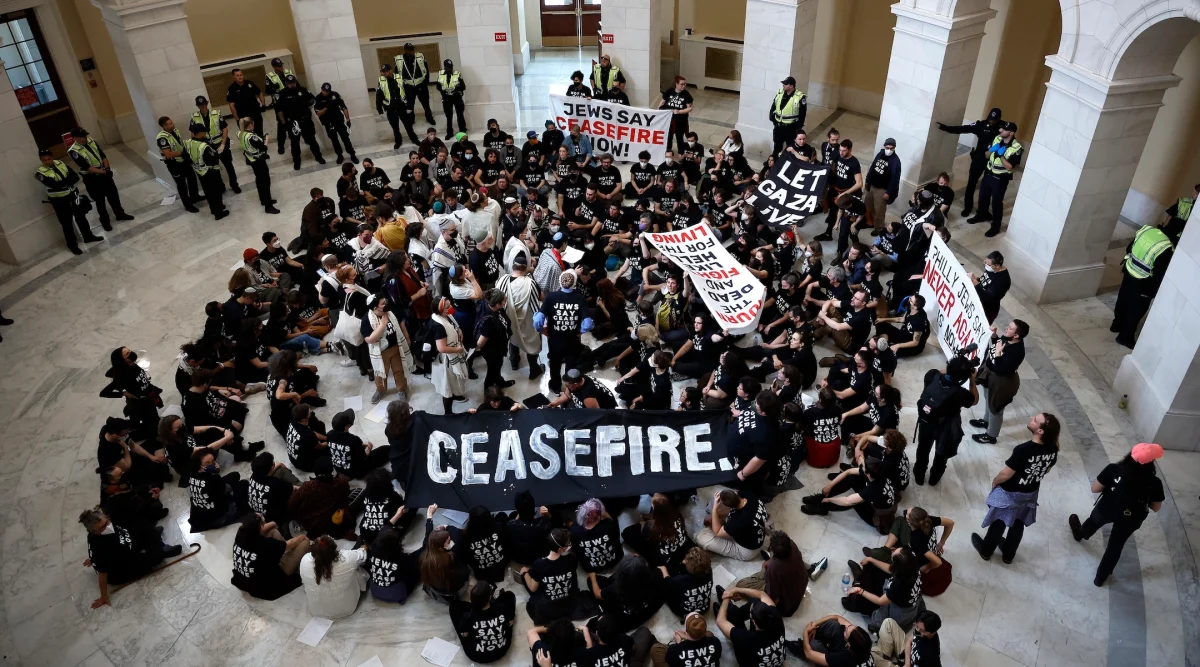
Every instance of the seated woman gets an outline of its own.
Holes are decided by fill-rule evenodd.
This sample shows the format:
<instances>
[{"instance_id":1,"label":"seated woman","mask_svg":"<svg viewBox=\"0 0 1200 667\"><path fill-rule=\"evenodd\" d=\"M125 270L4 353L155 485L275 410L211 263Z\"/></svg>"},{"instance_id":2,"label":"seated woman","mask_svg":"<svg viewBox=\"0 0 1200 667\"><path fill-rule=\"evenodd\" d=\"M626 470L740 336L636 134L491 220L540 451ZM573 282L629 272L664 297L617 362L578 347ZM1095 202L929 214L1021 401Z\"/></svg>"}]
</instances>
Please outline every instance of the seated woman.
<instances>
[{"instance_id":1,"label":"seated woman","mask_svg":"<svg viewBox=\"0 0 1200 667\"><path fill-rule=\"evenodd\" d=\"M925 299L919 294L913 294L903 302L904 312L903 316L888 318L880 318L876 320L876 334L886 336L890 348L897 357L907 357L919 355L924 349L931 330L928 314L924 311ZM900 323L899 327L894 323Z\"/></svg>"},{"instance_id":2,"label":"seated woman","mask_svg":"<svg viewBox=\"0 0 1200 667\"><path fill-rule=\"evenodd\" d=\"M506 529L508 543L506 547L510 560L523 564L531 564L548 553L546 543L551 528L549 518L549 510L546 506L537 507L532 493L526 490L518 493L514 501L515 510L510 516Z\"/></svg>"},{"instance_id":3,"label":"seated woman","mask_svg":"<svg viewBox=\"0 0 1200 667\"><path fill-rule=\"evenodd\" d=\"M854 464L841 463L840 467L842 471L850 475L863 475L862 467L867 458L877 458L883 461L886 476L890 481L896 493L898 501L900 494L908 488L911 470L910 462L905 452L908 442L906 437L894 428L888 428L882 435L863 441L861 446L854 451ZM829 473L830 479L836 479L841 473Z\"/></svg>"},{"instance_id":4,"label":"seated woman","mask_svg":"<svg viewBox=\"0 0 1200 667\"><path fill-rule=\"evenodd\" d=\"M93 609L109 604L109 585L118 585L130 582L148 574L165 559L179 555L182 551L182 545L169 546L162 542L161 537L152 524L135 522L123 525L115 523L100 508L82 511L78 520L87 530L88 557L83 563L85 567L91 567L97 572L100 597L90 604Z\"/></svg>"},{"instance_id":5,"label":"seated woman","mask_svg":"<svg viewBox=\"0 0 1200 667\"><path fill-rule=\"evenodd\" d=\"M313 356L329 352L328 344L324 341L311 335L297 325L293 327L293 319L289 307L286 302L281 299L272 303L268 320L264 326L263 335L264 342L268 345L277 349L290 350L297 352L305 352Z\"/></svg>"},{"instance_id":6,"label":"seated woman","mask_svg":"<svg viewBox=\"0 0 1200 667\"><path fill-rule=\"evenodd\" d=\"M274 522L266 522L260 514L251 512L244 516L235 537L233 549L233 572L231 583L237 588L258 599L275 600L290 592L302 584L298 569L302 559L309 550L309 539L304 535L285 540Z\"/></svg>"},{"instance_id":7,"label":"seated woman","mask_svg":"<svg viewBox=\"0 0 1200 667\"><path fill-rule=\"evenodd\" d=\"M591 333L596 340L602 340L615 335L619 337L627 335L632 326L626 311L626 301L625 297L609 278L602 278L595 283L595 307L591 312L595 325Z\"/></svg>"},{"instance_id":8,"label":"seated woman","mask_svg":"<svg viewBox=\"0 0 1200 667\"><path fill-rule=\"evenodd\" d=\"M411 524L411 516L407 512L402 499L393 486L391 475L385 468L377 468L367 475L365 488L363 494L363 509L358 532L360 538L364 543L372 544L382 530L395 528L403 535Z\"/></svg>"},{"instance_id":9,"label":"seated woman","mask_svg":"<svg viewBox=\"0 0 1200 667\"><path fill-rule=\"evenodd\" d=\"M218 466L229 467L239 460L244 461L253 458L239 445L234 443L235 437L232 430L210 425L195 427L186 424L183 419L176 415L167 415L160 420L157 434L158 442L164 446L170 466L180 475L179 487L187 486L187 476L190 471L190 458L195 451L206 448L216 453Z\"/></svg>"},{"instance_id":10,"label":"seated woman","mask_svg":"<svg viewBox=\"0 0 1200 667\"><path fill-rule=\"evenodd\" d=\"M868 628L876 631L886 617L895 620L905 632L909 630L924 607L921 595L921 574L916 557L907 548L897 548L891 554L890 578L869 577L865 569L841 601L844 608L870 617Z\"/></svg>"},{"instance_id":11,"label":"seated woman","mask_svg":"<svg viewBox=\"0 0 1200 667\"><path fill-rule=\"evenodd\" d=\"M457 545L457 553L461 555L474 572L476 579L485 580L495 583L503 581L508 560L507 549L507 522L497 520L485 507L477 505L470 509L467 522L461 531L450 529Z\"/></svg>"},{"instance_id":12,"label":"seated woman","mask_svg":"<svg viewBox=\"0 0 1200 667\"><path fill-rule=\"evenodd\" d=\"M331 460L327 457L317 458L313 468L314 476L296 489L289 500L289 514L310 535L331 534L343 539L358 539L353 531L354 523L349 511L350 491L348 480L344 477L334 475Z\"/></svg>"},{"instance_id":13,"label":"seated woman","mask_svg":"<svg viewBox=\"0 0 1200 667\"><path fill-rule=\"evenodd\" d=\"M201 369L209 369L215 373L212 383L219 386L226 386L252 393L266 386L253 385L249 387L237 382L233 368L232 347L225 349L223 337L219 345L214 345L207 337L193 342L185 343L180 346L180 353L177 358L176 371L174 379L176 388L182 396L186 394L192 385L192 377L195 371Z\"/></svg>"},{"instance_id":14,"label":"seated woman","mask_svg":"<svg viewBox=\"0 0 1200 667\"><path fill-rule=\"evenodd\" d=\"M353 550L341 550L334 539L328 535L321 535L312 544L310 552L304 555L299 570L306 595L309 613L315 617L334 619L345 617L353 613L363 593L367 588L367 574L363 568L367 560L366 545Z\"/></svg>"},{"instance_id":15,"label":"seated woman","mask_svg":"<svg viewBox=\"0 0 1200 667\"><path fill-rule=\"evenodd\" d=\"M416 554L409 554L405 552L402 544L403 532L386 525L370 543L368 566L370 580L369 585L372 596L379 601L404 604L412 591L416 588L419 577Z\"/></svg>"},{"instance_id":16,"label":"seated woman","mask_svg":"<svg viewBox=\"0 0 1200 667\"><path fill-rule=\"evenodd\" d=\"M228 525L238 520L240 513L232 486L241 478L236 472L221 476L214 452L205 448L193 452L190 461L189 485L190 513L189 520L192 532L200 532Z\"/></svg>"},{"instance_id":17,"label":"seated woman","mask_svg":"<svg viewBox=\"0 0 1200 667\"><path fill-rule=\"evenodd\" d=\"M533 665L555 667L577 667L580 650L584 646L576 629L569 619L560 616L528 630L527 639L533 658Z\"/></svg>"},{"instance_id":18,"label":"seated woman","mask_svg":"<svg viewBox=\"0 0 1200 667\"><path fill-rule=\"evenodd\" d=\"M315 338L321 339L331 330L328 309L311 303L305 292L301 290L296 290L288 293L286 299L289 310L287 323L290 330L299 331Z\"/></svg>"},{"instance_id":19,"label":"seated woman","mask_svg":"<svg viewBox=\"0 0 1200 667\"><path fill-rule=\"evenodd\" d=\"M669 574L677 574L683 572L683 561L688 552L695 546L688 534L681 514L668 495L656 492L651 498L649 519L629 526L621 534L624 544L647 559L654 566L667 568Z\"/></svg>"},{"instance_id":20,"label":"seated woman","mask_svg":"<svg viewBox=\"0 0 1200 667\"><path fill-rule=\"evenodd\" d=\"M211 425L232 430L235 434L240 434L244 426L248 408L242 400L240 391L232 388L214 385L213 380L215 373L209 369L198 369L193 373L191 387L182 397L181 406L185 421L193 427ZM255 453L263 447L253 448L259 443L252 443L251 450Z\"/></svg>"},{"instance_id":21,"label":"seated woman","mask_svg":"<svg viewBox=\"0 0 1200 667\"><path fill-rule=\"evenodd\" d=\"M100 473L100 505L108 516L123 524L130 524L147 522L153 524L169 515L169 511L158 498L161 489L144 484L132 484L127 482L124 470L121 466L114 465Z\"/></svg>"},{"instance_id":22,"label":"seated woman","mask_svg":"<svg viewBox=\"0 0 1200 667\"><path fill-rule=\"evenodd\" d=\"M842 475L822 489L821 493L804 497L801 510L803 514L823 516L832 511L842 511L853 509L868 524L876 527L883 534L893 519L887 514L894 513L896 502L896 493L882 460L877 458L868 458L858 475ZM844 496L840 494L851 490L855 492ZM886 517L886 524L876 517Z\"/></svg>"},{"instance_id":23,"label":"seated woman","mask_svg":"<svg viewBox=\"0 0 1200 667\"><path fill-rule=\"evenodd\" d=\"M693 318L692 337L678 347L671 361L674 372L686 378L701 378L711 373L717 368L720 352L728 341L728 334L722 330L714 328L706 315L697 315Z\"/></svg>"},{"instance_id":24,"label":"seated woman","mask_svg":"<svg viewBox=\"0 0 1200 667\"><path fill-rule=\"evenodd\" d=\"M604 577L589 571L588 578L591 591L605 613L615 616L622 632L629 632L646 623L664 603L664 576L662 572L648 563L643 557L634 555L624 559L618 564L612 577Z\"/></svg>"},{"instance_id":25,"label":"seated woman","mask_svg":"<svg viewBox=\"0 0 1200 667\"><path fill-rule=\"evenodd\" d=\"M630 409L654 410L670 410L673 397L673 391L671 367L671 354L663 350L657 350L648 362L642 362L622 377L618 382L625 382L634 377L644 378L642 381L645 391L634 397L629 403Z\"/></svg>"},{"instance_id":26,"label":"seated woman","mask_svg":"<svg viewBox=\"0 0 1200 667\"><path fill-rule=\"evenodd\" d=\"M948 517L931 516L922 507L914 507L901 513L895 519L884 546L872 549L864 548L865 557L857 563L849 561L850 569L855 578L874 576L870 569L886 574L890 573L891 555L899 547L907 547L917 559L922 575L941 566L944 562L942 555L947 540L956 523ZM940 539L935 530L938 526L943 528Z\"/></svg>"},{"instance_id":27,"label":"seated woman","mask_svg":"<svg viewBox=\"0 0 1200 667\"><path fill-rule=\"evenodd\" d=\"M826 667L850 665L872 664L871 650L872 640L867 631L855 625L843 616L829 615L809 623L804 630L800 639L796 641L785 641L784 646L788 652L811 664Z\"/></svg>"},{"instance_id":28,"label":"seated woman","mask_svg":"<svg viewBox=\"0 0 1200 667\"><path fill-rule=\"evenodd\" d=\"M512 643L512 635L516 620L516 600L513 591L498 590L492 582L478 580L470 590L469 601L455 600L450 603L450 617L464 652L468 659L474 663L485 664L497 661L506 654Z\"/></svg>"},{"instance_id":29,"label":"seated woman","mask_svg":"<svg viewBox=\"0 0 1200 667\"><path fill-rule=\"evenodd\" d=\"M739 381L748 373L748 369L738 348L729 348L721 353L718 366L708 378L702 391L705 409L722 410L728 409L736 395L736 388Z\"/></svg>"},{"instance_id":30,"label":"seated woman","mask_svg":"<svg viewBox=\"0 0 1200 667\"><path fill-rule=\"evenodd\" d=\"M549 532L547 540L548 555L538 559L529 567L522 567L516 574L516 580L524 585L530 594L526 609L535 624L543 625L555 620L575 617L580 597L576 573L579 563L578 555L571 553L571 540L567 529L555 528Z\"/></svg>"},{"instance_id":31,"label":"seated woman","mask_svg":"<svg viewBox=\"0 0 1200 667\"><path fill-rule=\"evenodd\" d=\"M127 475L127 481L132 484L145 484L160 488L171 477L167 454L153 439L153 431L143 435L139 430L139 440L132 439L129 434L137 425L132 421L119 418L109 417L102 428L98 439L97 452L98 467L103 470L113 466L120 466Z\"/></svg>"},{"instance_id":32,"label":"seated woman","mask_svg":"<svg viewBox=\"0 0 1200 667\"><path fill-rule=\"evenodd\" d=\"M454 542L449 531L443 526L434 527L432 518L438 506L431 504L427 510L425 547L420 557L420 579L424 590L429 597L444 602L459 599L465 591L470 578L470 571L467 565L459 560L453 549Z\"/></svg>"},{"instance_id":33,"label":"seated woman","mask_svg":"<svg viewBox=\"0 0 1200 667\"><path fill-rule=\"evenodd\" d=\"M299 364L297 353L291 350L281 350L271 355L268 362L269 377L267 385L270 402L270 420L277 432L286 438L287 429L291 419L291 411L294 406L302 402L315 407L323 407L327 402L318 395L317 386L319 380L315 366Z\"/></svg>"},{"instance_id":34,"label":"seated woman","mask_svg":"<svg viewBox=\"0 0 1200 667\"><path fill-rule=\"evenodd\" d=\"M307 472L315 471L318 459L329 457L325 425L317 418L311 406L305 403L301 403L291 408L291 421L285 434L286 447L290 461L295 468Z\"/></svg>"},{"instance_id":35,"label":"seated woman","mask_svg":"<svg viewBox=\"0 0 1200 667\"><path fill-rule=\"evenodd\" d=\"M271 355L278 350L268 344L263 334L264 326L261 320L254 318L246 318L240 325L239 333L236 339L234 362L235 377L241 382L247 384L266 381L269 375L267 363Z\"/></svg>"},{"instance_id":36,"label":"seated woman","mask_svg":"<svg viewBox=\"0 0 1200 667\"><path fill-rule=\"evenodd\" d=\"M137 365L137 354L125 346L112 351L110 355L110 368L104 375L112 380L107 386L102 389L99 395L106 398L125 398L124 415L142 427L153 429L158 421L158 408L164 407L161 397L162 390L153 384L146 370Z\"/></svg>"},{"instance_id":37,"label":"seated woman","mask_svg":"<svg viewBox=\"0 0 1200 667\"><path fill-rule=\"evenodd\" d=\"M683 557L681 572L668 576L666 583L666 604L680 618L692 613L706 614L710 608L713 588L711 559L707 551L694 545ZM666 568L660 567L666 576Z\"/></svg>"},{"instance_id":38,"label":"seated woman","mask_svg":"<svg viewBox=\"0 0 1200 667\"><path fill-rule=\"evenodd\" d=\"M606 512L603 502L596 498L592 498L579 505L576 511L576 521L570 527L571 540L576 546L581 558L581 565L586 572L596 572L613 567L620 561L624 554L621 546L618 522Z\"/></svg>"},{"instance_id":39,"label":"seated woman","mask_svg":"<svg viewBox=\"0 0 1200 667\"><path fill-rule=\"evenodd\" d=\"M355 479L360 479L373 470L381 468L388 463L390 451L389 445L377 446L370 442L365 442L348 430L354 425L355 413L352 408L335 414L331 422L332 429L327 434L328 451L336 473Z\"/></svg>"},{"instance_id":40,"label":"seated woman","mask_svg":"<svg viewBox=\"0 0 1200 667\"><path fill-rule=\"evenodd\" d=\"M900 410L902 409L900 391L894 387L886 384L877 384L867 397L866 401L842 413L841 437L850 458L857 460L862 457L857 453L887 431L898 427ZM843 464L843 470L847 468L849 464Z\"/></svg>"}]
</instances>

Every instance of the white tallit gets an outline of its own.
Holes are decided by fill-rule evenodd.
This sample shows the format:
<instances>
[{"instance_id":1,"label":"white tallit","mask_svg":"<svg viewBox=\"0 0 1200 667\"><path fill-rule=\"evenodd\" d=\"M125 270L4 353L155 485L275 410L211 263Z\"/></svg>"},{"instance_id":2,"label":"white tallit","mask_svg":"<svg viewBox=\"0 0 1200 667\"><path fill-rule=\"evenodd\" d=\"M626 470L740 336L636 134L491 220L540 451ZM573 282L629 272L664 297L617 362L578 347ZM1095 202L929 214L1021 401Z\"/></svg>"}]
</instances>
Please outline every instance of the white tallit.
<instances>
[{"instance_id":1,"label":"white tallit","mask_svg":"<svg viewBox=\"0 0 1200 667\"><path fill-rule=\"evenodd\" d=\"M445 398L465 395L467 388L467 380L466 355L461 352L453 354L444 354L439 352L432 363L431 376L433 385L438 394ZM455 319L434 312L432 320L443 327L447 333L446 342L447 346L454 346L461 345L462 337L462 332Z\"/></svg>"},{"instance_id":2,"label":"white tallit","mask_svg":"<svg viewBox=\"0 0 1200 667\"><path fill-rule=\"evenodd\" d=\"M507 296L506 310L511 324L513 334L511 342L527 354L539 354L542 346L542 335L534 328L533 317L541 305L541 293L539 287L528 274L518 278L508 275L503 276L497 281L496 289L503 291Z\"/></svg>"}]
</instances>

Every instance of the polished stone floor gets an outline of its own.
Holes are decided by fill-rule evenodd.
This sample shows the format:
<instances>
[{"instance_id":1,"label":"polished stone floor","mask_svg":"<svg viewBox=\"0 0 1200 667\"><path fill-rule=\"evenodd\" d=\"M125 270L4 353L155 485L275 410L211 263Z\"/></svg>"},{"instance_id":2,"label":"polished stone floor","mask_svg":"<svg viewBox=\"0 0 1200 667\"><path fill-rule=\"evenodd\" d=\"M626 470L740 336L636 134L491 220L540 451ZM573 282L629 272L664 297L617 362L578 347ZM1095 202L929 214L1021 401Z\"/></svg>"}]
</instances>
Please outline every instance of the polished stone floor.
<instances>
[{"instance_id":1,"label":"polished stone floor","mask_svg":"<svg viewBox=\"0 0 1200 667\"><path fill-rule=\"evenodd\" d=\"M179 403L171 380L177 347L200 334L204 302L224 298L229 269L266 229L291 239L311 186L333 187L337 165L295 171L275 160L275 189L282 215L263 216L252 192L226 198L233 215L220 222L157 203L162 196L136 146L111 151L127 206L137 217L77 258L62 250L2 277L0 308L18 323L0 331L0 419L6 435L0 442L0 661L30 666L184 665L359 665L377 655L385 665L417 664L427 638L455 639L443 606L417 595L404 607L378 603L367 595L353 616L336 622L316 649L295 641L310 616L301 590L272 603L248 598L230 586L232 527L199 535L186 534L187 497L176 487L165 489L167 541L202 543L201 555L115 594L112 606L90 610L97 593L95 574L81 565L86 555L85 535L75 517L96 502L95 439L106 416L120 414L121 403L98 397L110 350L123 345L137 350L171 405ZM1000 443L989 447L966 440L939 487L912 487L903 506L917 505L958 522L945 553L954 566L954 582L946 593L925 603L942 616L943 664L977 667L1174 666L1194 664L1200 642L1196 561L1200 554L1200 455L1168 452L1159 467L1169 489L1167 505L1137 533L1110 584L1098 589L1090 583L1104 540L1075 544L1066 527L1066 516L1091 507L1088 480L1137 441L1109 386L1116 346L1093 333L1111 317L1111 299L1105 296L1039 309L1014 291L1005 301L1001 322L1019 316L1033 326L1021 392L1008 412ZM989 484L1013 445L1025 439L1024 425L1030 415L1043 410L1056 413L1066 424L1060 461L1044 481L1040 521L1029 529L1015 563L982 562L969 545L969 534L979 528ZM840 609L840 574L862 545L879 545L883 540L851 513L815 519L798 512L803 491L780 495L769 507L773 526L793 536L809 560L827 555L831 570L815 582L797 614L786 623L791 638L809 621ZM370 396L371 386L335 357L313 359L321 371L326 419L350 396ZM736 111L736 96L699 90L694 122L705 125L705 143L724 137ZM980 229L965 226L956 214L950 221L959 258L975 271L990 248ZM902 362L895 379L908 405L915 403L922 374L943 359L933 345L922 356ZM564 65L556 54L535 58L521 90L533 106ZM282 457L284 444L267 423L265 395L251 396L247 435ZM869 145L875 136L875 119L824 110L818 131L834 122L845 135ZM359 149L386 169L400 168L401 154L382 144ZM415 408L442 410L427 380L412 380ZM521 614L517 644L500 664L530 664L522 639L530 620ZM661 611L649 626L660 639L668 639L678 620ZM383 443L382 425L361 418L354 429L365 438ZM546 388L508 372L518 382L510 394L521 398ZM824 482L824 472L803 468L798 477L810 489ZM736 576L751 573L759 564L724 562ZM543 113L530 108L521 123L539 130ZM915 409L905 407L900 430L912 433ZM688 529L699 530L699 517L693 507ZM961 183L967 165L961 156L955 170ZM468 399L476 405L483 390L473 386ZM616 373L606 369L598 377L611 382Z\"/></svg>"}]
</instances>

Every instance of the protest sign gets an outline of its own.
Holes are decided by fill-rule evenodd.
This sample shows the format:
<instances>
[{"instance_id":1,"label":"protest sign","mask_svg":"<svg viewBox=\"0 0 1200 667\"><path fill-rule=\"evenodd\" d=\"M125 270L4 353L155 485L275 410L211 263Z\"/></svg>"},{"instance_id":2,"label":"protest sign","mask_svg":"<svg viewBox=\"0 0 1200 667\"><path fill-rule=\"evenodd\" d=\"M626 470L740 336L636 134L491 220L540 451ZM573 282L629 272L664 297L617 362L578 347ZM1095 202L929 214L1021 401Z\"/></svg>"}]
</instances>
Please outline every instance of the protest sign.
<instances>
[{"instance_id":1,"label":"protest sign","mask_svg":"<svg viewBox=\"0 0 1200 667\"><path fill-rule=\"evenodd\" d=\"M478 504L495 510L512 508L517 492L532 490L539 504L550 505L579 502L591 497L622 497L695 488L726 482L736 475L726 444L733 436L727 412L700 412L560 409L524 410L513 412L487 412L446 416L417 412L413 414L410 472L404 487L409 508L425 507L432 503L445 508L466 510Z\"/></svg>"},{"instance_id":2,"label":"protest sign","mask_svg":"<svg viewBox=\"0 0 1200 667\"><path fill-rule=\"evenodd\" d=\"M663 161L672 114L671 110L659 111L632 107L596 100L558 95L550 95L550 109L556 126L566 134L571 128L578 127L582 135L590 136L594 155L608 153L613 155L615 160L624 162L637 161L639 153L644 150L651 152L650 162L657 163Z\"/></svg>"},{"instance_id":3,"label":"protest sign","mask_svg":"<svg viewBox=\"0 0 1200 667\"><path fill-rule=\"evenodd\" d=\"M938 234L931 236L931 245L927 255L920 291L926 302L925 309L930 321L931 327L948 359L956 355L959 350L976 343L981 349L967 356L974 359L986 348L990 335L990 328L974 285L964 268Z\"/></svg>"},{"instance_id":4,"label":"protest sign","mask_svg":"<svg viewBox=\"0 0 1200 667\"><path fill-rule=\"evenodd\" d=\"M704 222L685 229L664 233L649 233L645 235L655 247L687 272L691 278L693 286L699 293L718 324L725 330L735 334L747 333L754 330L761 316L761 309L767 289L723 247L719 238Z\"/></svg>"},{"instance_id":5,"label":"protest sign","mask_svg":"<svg viewBox=\"0 0 1200 667\"><path fill-rule=\"evenodd\" d=\"M762 220L774 228L789 227L820 211L828 180L829 173L826 165L807 163L794 154L786 151L777 160L769 175L761 181L755 190L746 200L753 205Z\"/></svg>"}]
</instances>

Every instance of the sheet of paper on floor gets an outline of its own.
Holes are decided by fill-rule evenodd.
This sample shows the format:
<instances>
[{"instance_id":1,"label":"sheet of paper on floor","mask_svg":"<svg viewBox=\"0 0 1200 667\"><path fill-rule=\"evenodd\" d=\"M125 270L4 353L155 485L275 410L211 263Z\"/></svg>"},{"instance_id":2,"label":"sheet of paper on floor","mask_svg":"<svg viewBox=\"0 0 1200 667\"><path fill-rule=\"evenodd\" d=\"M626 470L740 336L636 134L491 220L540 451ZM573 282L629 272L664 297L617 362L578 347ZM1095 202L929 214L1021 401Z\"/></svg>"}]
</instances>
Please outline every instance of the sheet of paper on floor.
<instances>
[{"instance_id":1,"label":"sheet of paper on floor","mask_svg":"<svg viewBox=\"0 0 1200 667\"><path fill-rule=\"evenodd\" d=\"M722 565L719 564L712 568L712 580L714 585L727 589L736 581L735 576L731 573Z\"/></svg>"},{"instance_id":2,"label":"sheet of paper on floor","mask_svg":"<svg viewBox=\"0 0 1200 667\"><path fill-rule=\"evenodd\" d=\"M438 637L432 637L425 645L421 654L422 658L431 663L440 667L449 667L459 649L457 645L445 641Z\"/></svg>"},{"instance_id":3,"label":"sheet of paper on floor","mask_svg":"<svg viewBox=\"0 0 1200 667\"><path fill-rule=\"evenodd\" d=\"M297 641L303 643L312 647L316 647L334 622L330 619L317 617L313 617L297 637Z\"/></svg>"},{"instance_id":4,"label":"sheet of paper on floor","mask_svg":"<svg viewBox=\"0 0 1200 667\"><path fill-rule=\"evenodd\" d=\"M344 398L344 409L351 409L357 411L362 410L363 406L362 399L362 395L358 395L354 396L349 396Z\"/></svg>"}]
</instances>

